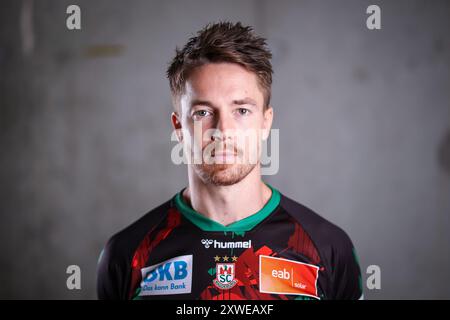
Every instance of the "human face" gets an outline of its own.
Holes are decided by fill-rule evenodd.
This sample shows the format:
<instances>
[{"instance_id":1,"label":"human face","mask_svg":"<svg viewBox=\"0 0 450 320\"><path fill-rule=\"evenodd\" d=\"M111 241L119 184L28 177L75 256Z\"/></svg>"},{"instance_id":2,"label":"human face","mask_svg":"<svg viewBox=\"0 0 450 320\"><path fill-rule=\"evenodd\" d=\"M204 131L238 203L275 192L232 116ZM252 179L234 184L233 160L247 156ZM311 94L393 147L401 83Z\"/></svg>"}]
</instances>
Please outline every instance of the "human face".
<instances>
[{"instance_id":1,"label":"human face","mask_svg":"<svg viewBox=\"0 0 450 320\"><path fill-rule=\"evenodd\" d=\"M231 63L209 63L193 69L186 82L185 90L179 100L179 113L174 113L172 119L175 128L181 129L185 150L201 150L200 160L190 164L194 167L194 172L206 183L217 185L231 185L243 180L259 163L261 150L261 139L266 139L272 122L273 112L271 107L264 108L264 96L254 73L237 64ZM202 130L198 136L198 129Z\"/></svg>"}]
</instances>

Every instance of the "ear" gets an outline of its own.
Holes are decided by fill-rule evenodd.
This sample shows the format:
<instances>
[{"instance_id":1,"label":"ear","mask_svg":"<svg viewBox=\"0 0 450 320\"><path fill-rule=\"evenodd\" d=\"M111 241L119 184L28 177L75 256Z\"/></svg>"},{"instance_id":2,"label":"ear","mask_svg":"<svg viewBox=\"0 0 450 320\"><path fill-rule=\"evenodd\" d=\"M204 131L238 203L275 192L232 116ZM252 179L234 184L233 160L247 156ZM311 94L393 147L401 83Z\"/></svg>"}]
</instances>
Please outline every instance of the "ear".
<instances>
[{"instance_id":1,"label":"ear","mask_svg":"<svg viewBox=\"0 0 450 320\"><path fill-rule=\"evenodd\" d=\"M262 138L263 140L267 140L269 136L273 121L273 108L270 106L268 106L264 112L263 129L262 134Z\"/></svg>"},{"instance_id":2,"label":"ear","mask_svg":"<svg viewBox=\"0 0 450 320\"><path fill-rule=\"evenodd\" d=\"M178 140L180 143L183 139L182 130L181 120L178 112L173 111L171 114L171 122L173 127L176 132Z\"/></svg>"}]
</instances>

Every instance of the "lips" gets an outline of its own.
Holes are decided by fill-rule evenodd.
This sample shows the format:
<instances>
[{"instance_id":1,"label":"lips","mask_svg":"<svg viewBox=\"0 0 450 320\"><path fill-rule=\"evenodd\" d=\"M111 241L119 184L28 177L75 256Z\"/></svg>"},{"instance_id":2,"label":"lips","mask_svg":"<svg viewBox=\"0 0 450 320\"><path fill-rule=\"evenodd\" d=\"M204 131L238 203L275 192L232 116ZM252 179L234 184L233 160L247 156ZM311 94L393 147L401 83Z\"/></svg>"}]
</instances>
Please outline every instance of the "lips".
<instances>
[{"instance_id":1,"label":"lips","mask_svg":"<svg viewBox=\"0 0 450 320\"><path fill-rule=\"evenodd\" d=\"M236 149L233 147L229 145L219 145L217 146L211 150L211 156L216 157L228 157L237 156L238 153Z\"/></svg>"},{"instance_id":2,"label":"lips","mask_svg":"<svg viewBox=\"0 0 450 320\"><path fill-rule=\"evenodd\" d=\"M237 154L233 152L219 152L217 153L213 152L212 156L215 157L230 157L237 156Z\"/></svg>"},{"instance_id":3,"label":"lips","mask_svg":"<svg viewBox=\"0 0 450 320\"><path fill-rule=\"evenodd\" d=\"M233 150L225 149L218 149L217 153L216 150L213 149L211 153L211 156L214 157L233 157L237 156L237 152Z\"/></svg>"}]
</instances>

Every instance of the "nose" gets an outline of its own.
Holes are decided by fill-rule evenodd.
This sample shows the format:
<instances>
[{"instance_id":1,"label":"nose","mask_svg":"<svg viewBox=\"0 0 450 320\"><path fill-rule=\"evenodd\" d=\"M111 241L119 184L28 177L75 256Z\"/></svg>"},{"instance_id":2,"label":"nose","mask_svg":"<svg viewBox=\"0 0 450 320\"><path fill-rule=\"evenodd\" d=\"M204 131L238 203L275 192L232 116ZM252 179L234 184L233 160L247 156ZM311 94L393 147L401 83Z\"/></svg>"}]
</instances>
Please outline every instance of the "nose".
<instances>
[{"instance_id":1,"label":"nose","mask_svg":"<svg viewBox=\"0 0 450 320\"><path fill-rule=\"evenodd\" d=\"M232 139L233 138L235 126L234 125L233 118L226 114L222 113L220 114L219 114L217 119L215 128L216 130L215 134L212 135L212 139L215 140L216 138L220 138L224 141L228 139Z\"/></svg>"}]
</instances>

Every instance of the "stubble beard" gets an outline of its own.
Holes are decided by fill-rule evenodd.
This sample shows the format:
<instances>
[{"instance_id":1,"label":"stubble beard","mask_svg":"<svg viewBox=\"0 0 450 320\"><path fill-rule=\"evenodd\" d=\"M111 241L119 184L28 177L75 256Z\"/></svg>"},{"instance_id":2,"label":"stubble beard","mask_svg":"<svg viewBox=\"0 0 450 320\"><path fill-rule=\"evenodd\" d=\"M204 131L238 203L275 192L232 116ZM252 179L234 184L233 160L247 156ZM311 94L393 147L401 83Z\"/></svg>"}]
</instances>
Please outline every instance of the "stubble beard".
<instances>
[{"instance_id":1,"label":"stubble beard","mask_svg":"<svg viewBox=\"0 0 450 320\"><path fill-rule=\"evenodd\" d=\"M227 186L235 184L241 181L250 174L257 164L258 163L253 164L195 164L194 169L196 173L205 184L211 184L217 186Z\"/></svg>"}]
</instances>

